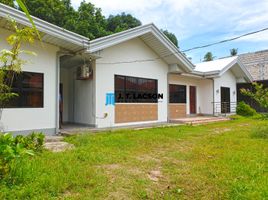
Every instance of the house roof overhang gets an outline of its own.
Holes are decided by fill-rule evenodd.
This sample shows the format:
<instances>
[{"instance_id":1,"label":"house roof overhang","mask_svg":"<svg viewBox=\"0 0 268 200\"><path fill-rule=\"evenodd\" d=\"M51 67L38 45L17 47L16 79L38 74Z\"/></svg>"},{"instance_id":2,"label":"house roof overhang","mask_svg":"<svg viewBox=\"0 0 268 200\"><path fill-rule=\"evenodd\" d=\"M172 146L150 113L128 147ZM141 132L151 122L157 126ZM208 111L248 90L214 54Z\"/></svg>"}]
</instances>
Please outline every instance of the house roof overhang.
<instances>
[{"instance_id":1,"label":"house roof overhang","mask_svg":"<svg viewBox=\"0 0 268 200\"><path fill-rule=\"evenodd\" d=\"M226 72L229 70L233 73L237 80L241 78L248 82L252 82L253 80L252 76L251 75L247 70L246 68L239 59L240 58L235 58L237 59L234 59L223 68L219 70L208 71L204 72L194 70L192 73L193 74L197 75L204 78L215 78L220 77Z\"/></svg>"},{"instance_id":2,"label":"house roof overhang","mask_svg":"<svg viewBox=\"0 0 268 200\"><path fill-rule=\"evenodd\" d=\"M172 65L177 65L181 68L186 72L190 72L193 70L194 66L179 50L157 27L153 24L149 24L141 26L121 32L104 37L100 38L90 41L89 46L88 53L95 53L99 51L104 49L135 38L139 38L157 54L159 58L164 60L167 64Z\"/></svg>"},{"instance_id":3,"label":"house roof overhang","mask_svg":"<svg viewBox=\"0 0 268 200\"><path fill-rule=\"evenodd\" d=\"M58 46L63 49L75 52L81 51L87 49L89 45L89 39L85 37L67 30L63 28L57 26L40 19L32 16L32 18L36 27L39 31L41 36L42 41L53 45ZM25 14L25 13L0 3L0 27L7 29L10 28L9 24L9 18L14 20L19 24L25 26L32 26Z\"/></svg>"}]
</instances>

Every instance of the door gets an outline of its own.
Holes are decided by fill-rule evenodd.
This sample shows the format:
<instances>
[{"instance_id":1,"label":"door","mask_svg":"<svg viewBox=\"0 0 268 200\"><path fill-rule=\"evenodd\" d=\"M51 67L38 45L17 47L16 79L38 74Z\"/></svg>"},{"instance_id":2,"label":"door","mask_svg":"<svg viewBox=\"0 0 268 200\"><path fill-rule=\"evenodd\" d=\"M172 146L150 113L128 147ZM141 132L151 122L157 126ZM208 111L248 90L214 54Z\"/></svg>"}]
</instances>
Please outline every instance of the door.
<instances>
[{"instance_id":1,"label":"door","mask_svg":"<svg viewBox=\"0 0 268 200\"><path fill-rule=\"evenodd\" d=\"M196 114L196 87L194 86L190 86L190 114Z\"/></svg>"},{"instance_id":2,"label":"door","mask_svg":"<svg viewBox=\"0 0 268 200\"><path fill-rule=\"evenodd\" d=\"M226 87L221 87L221 113L230 113L230 88Z\"/></svg>"},{"instance_id":3,"label":"door","mask_svg":"<svg viewBox=\"0 0 268 200\"><path fill-rule=\"evenodd\" d=\"M60 89L59 94L59 128L62 128L63 120L63 84L61 83L60 82L59 91Z\"/></svg>"}]
</instances>

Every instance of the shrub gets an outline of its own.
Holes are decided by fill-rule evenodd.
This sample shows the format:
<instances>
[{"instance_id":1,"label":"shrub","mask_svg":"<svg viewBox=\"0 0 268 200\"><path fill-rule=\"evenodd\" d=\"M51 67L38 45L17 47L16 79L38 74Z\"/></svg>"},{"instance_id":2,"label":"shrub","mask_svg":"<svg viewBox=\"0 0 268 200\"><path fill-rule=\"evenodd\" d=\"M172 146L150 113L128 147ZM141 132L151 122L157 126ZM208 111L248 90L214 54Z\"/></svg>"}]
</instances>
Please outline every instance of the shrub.
<instances>
[{"instance_id":1,"label":"shrub","mask_svg":"<svg viewBox=\"0 0 268 200\"><path fill-rule=\"evenodd\" d=\"M256 127L252 130L251 137L255 138L264 139L268 139L268 125L264 125L266 126L260 126Z\"/></svg>"},{"instance_id":2,"label":"shrub","mask_svg":"<svg viewBox=\"0 0 268 200\"><path fill-rule=\"evenodd\" d=\"M257 114L256 110L250 107L249 105L242 101L243 102L239 102L236 109L236 113L239 115L244 116L253 116Z\"/></svg>"},{"instance_id":3,"label":"shrub","mask_svg":"<svg viewBox=\"0 0 268 200\"><path fill-rule=\"evenodd\" d=\"M43 144L44 140L44 135L41 133L33 133L27 136L22 136L20 135L15 137L13 136L9 133L1 134L0 132L0 179L9 176L11 171L12 171L14 166L21 160L30 156L34 156L36 152L41 151L42 149Z\"/></svg>"}]
</instances>

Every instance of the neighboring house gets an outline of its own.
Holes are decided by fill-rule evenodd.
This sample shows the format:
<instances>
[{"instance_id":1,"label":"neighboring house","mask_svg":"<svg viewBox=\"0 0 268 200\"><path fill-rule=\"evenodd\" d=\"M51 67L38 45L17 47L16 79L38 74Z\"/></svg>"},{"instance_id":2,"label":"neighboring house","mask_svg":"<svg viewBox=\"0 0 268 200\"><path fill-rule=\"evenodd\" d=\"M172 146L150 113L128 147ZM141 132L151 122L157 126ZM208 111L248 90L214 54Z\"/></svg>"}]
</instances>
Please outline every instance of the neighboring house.
<instances>
[{"instance_id":1,"label":"neighboring house","mask_svg":"<svg viewBox=\"0 0 268 200\"><path fill-rule=\"evenodd\" d=\"M260 51L249 53L247 53L239 55L239 58L243 64L247 69L253 78L254 81L263 84L267 89L268 85L268 50L262 50L264 51ZM266 112L268 111L260 107L258 103L256 103L253 99L243 95L239 92L238 93L237 101L244 101L259 112ZM253 84L247 83L241 83L237 85L238 91L242 88L253 90L252 85Z\"/></svg>"},{"instance_id":2,"label":"neighboring house","mask_svg":"<svg viewBox=\"0 0 268 200\"><path fill-rule=\"evenodd\" d=\"M20 133L27 133L33 130L43 131L47 134L53 134L59 132L60 116L59 110L63 110L62 117L63 122L90 126L99 128L119 126L134 125L145 123L167 122L171 120L192 115L215 115L232 112L231 104L236 102L236 82L249 82L253 79L236 57L193 65L167 38L154 24L150 24L138 27L122 32L90 41L86 38L53 25L34 17L35 24L42 36L43 46L37 42L29 48L39 55L35 57L24 57L32 62L25 66L22 73L13 86L21 85L17 90L21 96L12 102L8 108L4 109L2 121L5 126L5 131L12 131ZM10 33L7 26L7 16L13 18L20 24L28 26L29 22L22 12L0 4L0 32L1 38L7 37ZM4 40L0 40L0 49L8 47ZM60 99L63 105L60 109Z\"/></svg>"}]
</instances>

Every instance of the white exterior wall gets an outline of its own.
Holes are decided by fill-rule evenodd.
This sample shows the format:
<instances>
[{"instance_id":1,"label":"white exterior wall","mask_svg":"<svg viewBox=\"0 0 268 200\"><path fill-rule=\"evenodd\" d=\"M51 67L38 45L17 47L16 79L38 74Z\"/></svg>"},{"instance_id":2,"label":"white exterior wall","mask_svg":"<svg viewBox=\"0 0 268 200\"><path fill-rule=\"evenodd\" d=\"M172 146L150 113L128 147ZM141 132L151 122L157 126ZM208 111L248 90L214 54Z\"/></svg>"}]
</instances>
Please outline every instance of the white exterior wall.
<instances>
[{"instance_id":1,"label":"white exterior wall","mask_svg":"<svg viewBox=\"0 0 268 200\"><path fill-rule=\"evenodd\" d=\"M200 113L207 115L213 115L213 80L211 79L201 79L199 83L199 97Z\"/></svg>"},{"instance_id":2,"label":"white exterior wall","mask_svg":"<svg viewBox=\"0 0 268 200\"><path fill-rule=\"evenodd\" d=\"M161 60L157 60L152 62L141 62L122 64L103 64L106 63L110 63L124 61L128 61L148 59L152 59L158 57L142 40L136 38L112 47L105 49L100 52L101 59L96 59L96 123L97 127L106 127L137 124L138 123L134 123L114 124L114 106L105 106L106 93L114 93L114 74L146 78L157 79L158 81L158 93L163 93L165 98L158 103L158 119L156 122L167 122L167 81L168 65ZM106 112L108 116L104 118Z\"/></svg>"},{"instance_id":3,"label":"white exterior wall","mask_svg":"<svg viewBox=\"0 0 268 200\"><path fill-rule=\"evenodd\" d=\"M187 90L186 99L186 114L190 115L190 86L195 86L196 88L196 108L197 114L213 114L213 104L212 106L213 98L213 84L212 80L206 79L195 78L184 76L174 74L170 74L172 75L169 75L169 84L187 85L186 86Z\"/></svg>"},{"instance_id":4,"label":"white exterior wall","mask_svg":"<svg viewBox=\"0 0 268 200\"><path fill-rule=\"evenodd\" d=\"M94 79L84 80L76 80L76 67L66 68L61 68L60 75L60 81L63 85L63 122L68 122L81 124L88 125L94 125L95 123L94 112L95 114L94 89Z\"/></svg>"},{"instance_id":5,"label":"white exterior wall","mask_svg":"<svg viewBox=\"0 0 268 200\"><path fill-rule=\"evenodd\" d=\"M23 46L22 49L33 51L37 54L37 56L23 55L22 58L29 61L26 65L23 66L23 71L35 72L44 74L44 108L9 108L3 110L2 122L4 126L5 131L21 131L46 129L47 133L55 133L56 123L56 60L58 48L49 44L43 43L43 48L40 43L37 41L36 43L30 46L27 45L27 47ZM10 48L4 39L12 33L4 29L0 29L0 49L10 49Z\"/></svg>"},{"instance_id":6,"label":"white exterior wall","mask_svg":"<svg viewBox=\"0 0 268 200\"><path fill-rule=\"evenodd\" d=\"M228 70L220 77L214 79L214 102L221 102L221 87L226 87L230 88L230 100L231 102L235 102L237 101L237 97L236 84L237 83L235 75L230 71L232 70ZM217 112L220 112L220 109L218 109Z\"/></svg>"}]
</instances>

